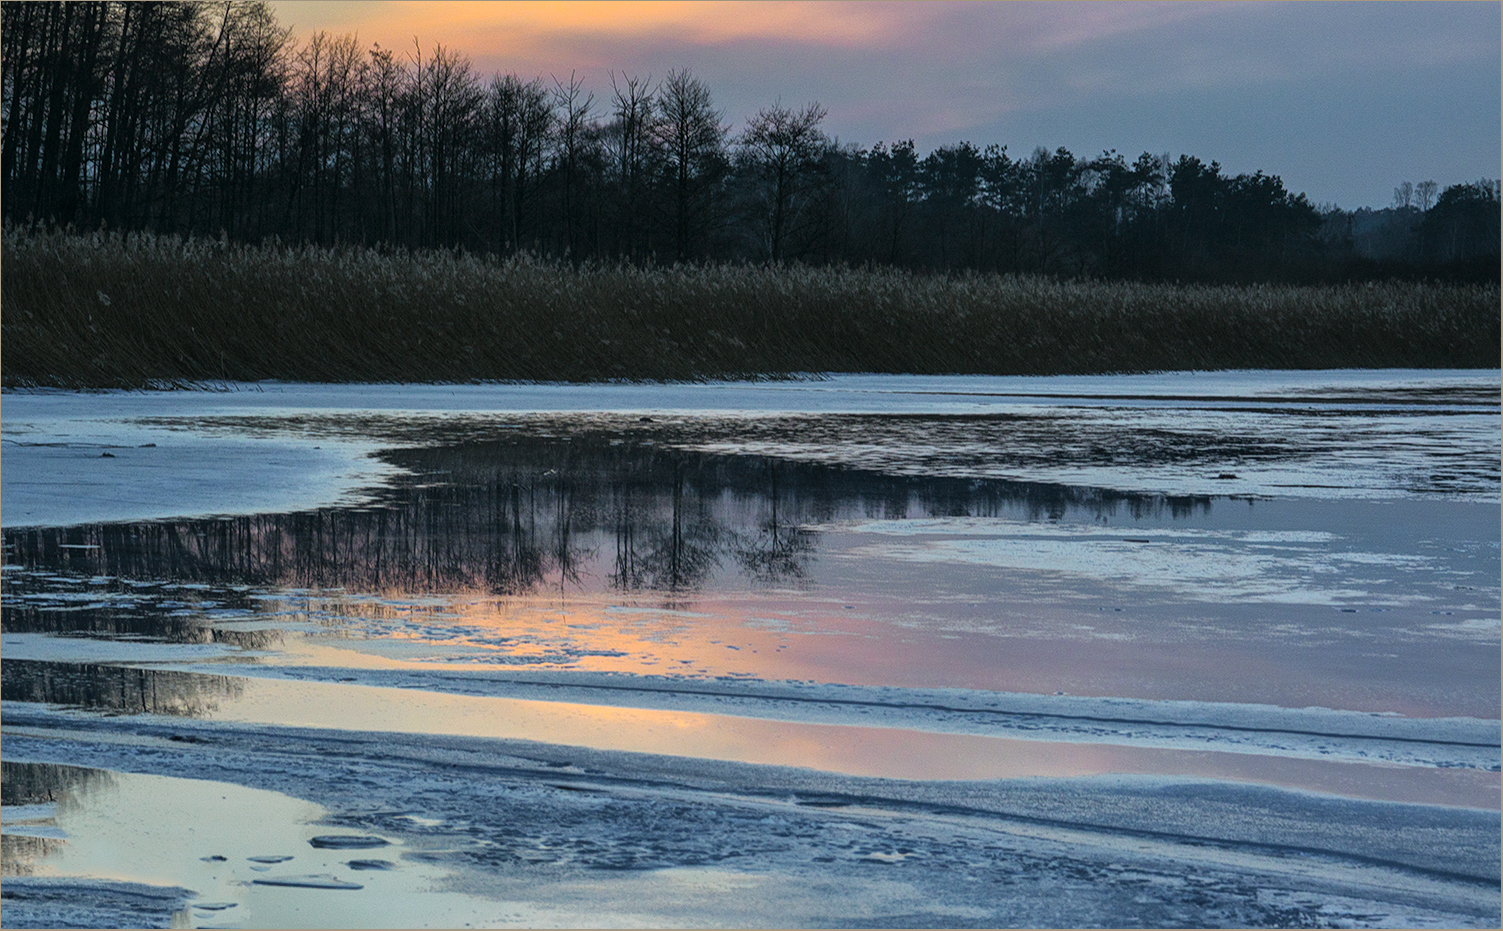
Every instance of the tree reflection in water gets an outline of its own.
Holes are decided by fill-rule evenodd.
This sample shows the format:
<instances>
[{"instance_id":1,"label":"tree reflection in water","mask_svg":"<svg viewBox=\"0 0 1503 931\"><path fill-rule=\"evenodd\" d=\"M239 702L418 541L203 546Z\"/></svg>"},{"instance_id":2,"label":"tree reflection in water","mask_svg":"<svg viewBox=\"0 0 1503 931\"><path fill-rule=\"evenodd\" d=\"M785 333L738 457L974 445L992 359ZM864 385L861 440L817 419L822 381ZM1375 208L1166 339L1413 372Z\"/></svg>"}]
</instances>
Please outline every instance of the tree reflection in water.
<instances>
[{"instance_id":1,"label":"tree reflection in water","mask_svg":"<svg viewBox=\"0 0 1503 931\"><path fill-rule=\"evenodd\" d=\"M219 701L238 697L243 693L244 682L242 678L167 670L82 663L0 659L0 694L4 700L59 705L130 714L141 713L188 717L201 717L216 710Z\"/></svg>"},{"instance_id":2,"label":"tree reflection in water","mask_svg":"<svg viewBox=\"0 0 1503 931\"><path fill-rule=\"evenodd\" d=\"M55 804L100 789L115 786L115 774L99 769L51 763L6 760L0 762L0 804L10 806ZM0 877L27 876L35 874L37 862L59 851L65 842L55 837L16 833L16 827L25 832L25 826L16 825L0 836ZM24 822L53 826L52 817L38 817Z\"/></svg>"},{"instance_id":3,"label":"tree reflection in water","mask_svg":"<svg viewBox=\"0 0 1503 931\"><path fill-rule=\"evenodd\" d=\"M85 767L51 763L5 760L0 763L0 803L7 806L53 803L67 796L115 785L114 775L108 771Z\"/></svg>"},{"instance_id":4,"label":"tree reflection in water","mask_svg":"<svg viewBox=\"0 0 1503 931\"><path fill-rule=\"evenodd\" d=\"M568 586L671 592L695 590L721 571L734 571L755 584L796 586L808 581L820 535L808 525L841 520L946 516L1057 519L1076 509L1095 517L1119 511L1181 514L1209 508L1209 500L1133 495L1068 486L959 478L891 475L747 455L718 455L629 442L609 432L525 436L388 452L384 456L407 473L370 504L288 514L5 530L6 563L91 576L407 593L482 591L509 596Z\"/></svg>"},{"instance_id":5,"label":"tree reflection in water","mask_svg":"<svg viewBox=\"0 0 1503 931\"><path fill-rule=\"evenodd\" d=\"M775 460L767 460L768 486L768 517L759 524L757 533L744 535L740 545L734 551L736 560L746 574L755 580L768 583L804 581L816 546L817 535L800 527L796 521L790 524L787 518L780 520L780 495L778 483L779 463Z\"/></svg>"}]
</instances>

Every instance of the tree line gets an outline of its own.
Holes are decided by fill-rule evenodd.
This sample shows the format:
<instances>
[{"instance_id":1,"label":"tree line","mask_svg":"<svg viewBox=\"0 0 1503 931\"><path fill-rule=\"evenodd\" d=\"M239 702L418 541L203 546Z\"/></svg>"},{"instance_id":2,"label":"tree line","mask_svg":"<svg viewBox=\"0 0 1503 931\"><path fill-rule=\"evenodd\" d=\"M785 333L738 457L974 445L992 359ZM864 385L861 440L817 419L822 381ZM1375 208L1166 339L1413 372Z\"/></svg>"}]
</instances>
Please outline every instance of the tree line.
<instances>
[{"instance_id":1,"label":"tree line","mask_svg":"<svg viewBox=\"0 0 1503 931\"><path fill-rule=\"evenodd\" d=\"M765 106L734 135L704 80L684 68L656 77L612 73L608 90L592 91L576 76L483 75L461 54L441 44L397 51L320 31L298 43L261 0L168 0L148 2L0 2L0 203L7 220L264 241L426 248L647 264L712 261L874 264L933 271L971 270L1154 280L1343 280L1355 277L1498 278L1499 196L1494 180L1434 189L1381 211L1320 209L1265 172L1232 175L1196 157L1143 154L1131 162L1113 150L1087 159L1061 148L1014 156L1004 146L948 145L920 155L911 139L862 148L829 137L819 104Z\"/></svg>"},{"instance_id":2,"label":"tree line","mask_svg":"<svg viewBox=\"0 0 1503 931\"><path fill-rule=\"evenodd\" d=\"M1500 188L1498 180L1482 180L1452 185L1442 190L1432 179L1415 184L1405 181L1395 188L1392 204L1384 209L1328 210L1323 217L1322 242L1329 252L1344 259L1352 277L1404 276L1417 277L1427 274L1481 281L1498 281Z\"/></svg>"}]
</instances>

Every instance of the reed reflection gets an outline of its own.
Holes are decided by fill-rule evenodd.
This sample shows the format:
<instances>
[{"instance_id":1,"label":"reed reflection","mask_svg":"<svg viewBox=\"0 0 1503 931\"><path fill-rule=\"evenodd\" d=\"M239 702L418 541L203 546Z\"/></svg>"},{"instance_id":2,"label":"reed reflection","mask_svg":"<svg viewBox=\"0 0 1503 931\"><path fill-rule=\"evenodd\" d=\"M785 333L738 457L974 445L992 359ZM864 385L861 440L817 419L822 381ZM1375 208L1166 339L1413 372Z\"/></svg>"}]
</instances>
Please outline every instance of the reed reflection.
<instances>
[{"instance_id":1,"label":"reed reflection","mask_svg":"<svg viewBox=\"0 0 1503 931\"><path fill-rule=\"evenodd\" d=\"M850 519L929 517L998 517L1056 521L1076 511L1089 519L1126 510L1134 516L1187 513L1210 508L1209 500L1131 495L1092 489L996 480L890 475L746 455L716 455L624 441L618 434L588 432L562 436L534 435L385 454L408 473L370 505L286 514L5 531L6 563L91 576L407 593L480 591L501 595L535 593L549 587L675 593L716 583L798 586L808 584L820 536L809 524Z\"/></svg>"}]
</instances>

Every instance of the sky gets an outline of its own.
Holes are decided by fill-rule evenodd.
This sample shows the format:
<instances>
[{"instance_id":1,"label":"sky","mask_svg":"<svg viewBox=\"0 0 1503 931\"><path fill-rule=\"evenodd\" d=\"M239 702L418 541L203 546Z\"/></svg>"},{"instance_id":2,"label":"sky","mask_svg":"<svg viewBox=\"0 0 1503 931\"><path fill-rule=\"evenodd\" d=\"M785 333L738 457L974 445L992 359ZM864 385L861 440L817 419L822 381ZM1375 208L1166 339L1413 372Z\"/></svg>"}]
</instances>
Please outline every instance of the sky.
<instances>
[{"instance_id":1,"label":"sky","mask_svg":"<svg viewBox=\"0 0 1503 931\"><path fill-rule=\"evenodd\" d=\"M824 131L857 146L912 138L921 152L960 141L1004 145L1013 157L1062 146L1081 157L1116 149L1130 161L1142 152L1196 155L1234 174L1263 169L1316 202L1350 208L1387 206L1399 182L1433 180L1441 185L1499 177L1503 131L1503 5L1493 2L736 2L413 2L409 0L272 0L278 18L301 41L319 29L400 50L441 44L468 57L476 71L565 80L576 73L601 107L608 105L611 73L659 79L672 68L687 68L704 80L734 131L763 106L817 101L827 110Z\"/></svg>"}]
</instances>

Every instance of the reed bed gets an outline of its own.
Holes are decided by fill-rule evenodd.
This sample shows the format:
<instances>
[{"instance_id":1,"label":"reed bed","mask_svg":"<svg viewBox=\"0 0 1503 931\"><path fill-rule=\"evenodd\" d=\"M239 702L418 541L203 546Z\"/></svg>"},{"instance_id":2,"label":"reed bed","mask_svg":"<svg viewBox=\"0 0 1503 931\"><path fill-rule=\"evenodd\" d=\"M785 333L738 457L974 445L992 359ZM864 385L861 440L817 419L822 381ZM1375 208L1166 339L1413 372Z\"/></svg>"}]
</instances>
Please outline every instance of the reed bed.
<instances>
[{"instance_id":1,"label":"reed bed","mask_svg":"<svg viewBox=\"0 0 1503 931\"><path fill-rule=\"evenodd\" d=\"M4 385L87 388L203 385L220 381L403 382L670 380L779 377L820 372L1015 374L1103 373L1185 369L1397 367L1498 367L1501 347L1498 285L1369 283L1334 286L1216 286L1066 280L977 274L932 277L888 269L731 266L569 266L522 256L498 259L439 251L412 253L350 248L258 246L137 234L81 234L11 227L0 237L0 372Z\"/></svg>"}]
</instances>

